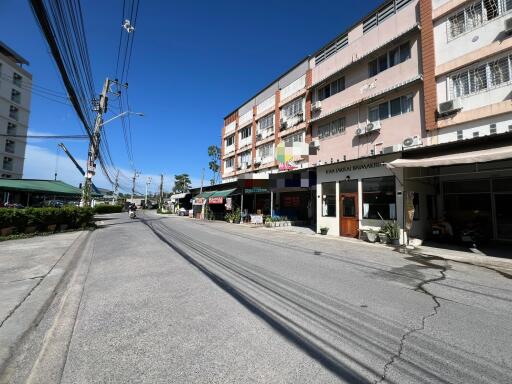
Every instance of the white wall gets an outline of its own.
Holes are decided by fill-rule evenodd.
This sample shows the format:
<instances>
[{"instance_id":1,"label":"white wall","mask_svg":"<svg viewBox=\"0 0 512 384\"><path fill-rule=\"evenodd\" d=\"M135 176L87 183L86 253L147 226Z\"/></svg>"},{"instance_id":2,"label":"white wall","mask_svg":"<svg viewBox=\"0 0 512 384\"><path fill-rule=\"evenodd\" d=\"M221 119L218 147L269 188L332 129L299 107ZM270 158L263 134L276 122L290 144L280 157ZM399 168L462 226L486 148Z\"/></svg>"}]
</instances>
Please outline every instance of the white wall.
<instances>
[{"instance_id":1,"label":"white wall","mask_svg":"<svg viewBox=\"0 0 512 384\"><path fill-rule=\"evenodd\" d=\"M478 120L472 121L441 129L437 133L437 139L439 144L450 142L457 141L457 131L462 130L463 134L463 139L469 139L473 138L473 132L479 132L479 136L483 136L490 135L490 124L496 124L497 134L509 132L512 125L512 113L500 115Z\"/></svg>"}]
</instances>

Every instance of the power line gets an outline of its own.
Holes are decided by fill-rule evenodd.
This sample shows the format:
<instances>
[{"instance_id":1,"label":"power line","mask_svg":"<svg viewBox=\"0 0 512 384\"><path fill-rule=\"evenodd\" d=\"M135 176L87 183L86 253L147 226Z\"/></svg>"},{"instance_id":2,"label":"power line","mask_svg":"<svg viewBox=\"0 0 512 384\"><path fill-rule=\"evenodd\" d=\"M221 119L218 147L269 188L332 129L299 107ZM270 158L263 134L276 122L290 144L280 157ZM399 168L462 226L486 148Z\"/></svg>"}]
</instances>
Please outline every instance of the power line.
<instances>
[{"instance_id":1,"label":"power line","mask_svg":"<svg viewBox=\"0 0 512 384\"><path fill-rule=\"evenodd\" d=\"M82 140L87 139L90 137L87 135L16 135L4 134L0 134L0 137L24 138L41 139L73 139Z\"/></svg>"}]
</instances>

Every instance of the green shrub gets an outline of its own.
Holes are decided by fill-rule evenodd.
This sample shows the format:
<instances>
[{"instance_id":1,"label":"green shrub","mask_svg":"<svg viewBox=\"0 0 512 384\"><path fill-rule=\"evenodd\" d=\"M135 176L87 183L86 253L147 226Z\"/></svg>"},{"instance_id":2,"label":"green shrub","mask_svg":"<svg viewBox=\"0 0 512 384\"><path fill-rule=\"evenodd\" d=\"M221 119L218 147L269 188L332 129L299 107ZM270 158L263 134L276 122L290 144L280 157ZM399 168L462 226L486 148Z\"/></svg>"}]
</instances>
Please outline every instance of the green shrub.
<instances>
[{"instance_id":1,"label":"green shrub","mask_svg":"<svg viewBox=\"0 0 512 384\"><path fill-rule=\"evenodd\" d=\"M102 205L96 205L94 208L94 213L97 214L120 213L121 213L124 206L120 205L108 205L104 204Z\"/></svg>"},{"instance_id":2,"label":"green shrub","mask_svg":"<svg viewBox=\"0 0 512 384\"><path fill-rule=\"evenodd\" d=\"M89 208L83 208L71 206L67 206L62 208L55 208L51 207L43 208L36 208L16 209L4 208L0 209L0 228L15 227L14 232L21 233L29 226L37 226L38 230L43 231L51 224L66 224L70 228L84 228L91 225L94 214L93 209Z\"/></svg>"}]
</instances>

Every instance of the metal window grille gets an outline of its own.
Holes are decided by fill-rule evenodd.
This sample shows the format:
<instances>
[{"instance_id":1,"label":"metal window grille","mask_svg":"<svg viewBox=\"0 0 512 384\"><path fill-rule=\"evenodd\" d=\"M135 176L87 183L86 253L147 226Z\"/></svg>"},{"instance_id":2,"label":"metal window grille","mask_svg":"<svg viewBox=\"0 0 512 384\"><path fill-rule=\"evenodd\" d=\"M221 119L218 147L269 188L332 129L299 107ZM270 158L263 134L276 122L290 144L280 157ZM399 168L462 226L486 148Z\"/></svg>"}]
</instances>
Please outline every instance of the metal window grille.
<instances>
[{"instance_id":1,"label":"metal window grille","mask_svg":"<svg viewBox=\"0 0 512 384\"><path fill-rule=\"evenodd\" d=\"M10 122L8 122L7 130L7 134L10 135L16 135L16 128L17 128L16 124L14 124Z\"/></svg>"},{"instance_id":2,"label":"metal window grille","mask_svg":"<svg viewBox=\"0 0 512 384\"><path fill-rule=\"evenodd\" d=\"M496 124L491 124L490 127L490 134L495 134L497 133L497 129Z\"/></svg>"},{"instance_id":3,"label":"metal window grille","mask_svg":"<svg viewBox=\"0 0 512 384\"><path fill-rule=\"evenodd\" d=\"M448 36L450 40L464 33L479 27L485 22L493 19L512 8L512 0L478 0L448 18Z\"/></svg>"},{"instance_id":4,"label":"metal window grille","mask_svg":"<svg viewBox=\"0 0 512 384\"><path fill-rule=\"evenodd\" d=\"M379 24L393 15L398 11L402 9L407 5L413 1L411 0L393 0L380 9L378 12L370 16L365 20L363 22L363 33L367 32Z\"/></svg>"},{"instance_id":5,"label":"metal window grille","mask_svg":"<svg viewBox=\"0 0 512 384\"><path fill-rule=\"evenodd\" d=\"M461 130L457 130L457 140L462 140L463 138L463 131Z\"/></svg>"},{"instance_id":6,"label":"metal window grille","mask_svg":"<svg viewBox=\"0 0 512 384\"><path fill-rule=\"evenodd\" d=\"M274 124L274 113L273 113L263 117L259 120L259 129L260 131L273 128Z\"/></svg>"},{"instance_id":7,"label":"metal window grille","mask_svg":"<svg viewBox=\"0 0 512 384\"><path fill-rule=\"evenodd\" d=\"M13 169L13 159L9 157L4 157L3 162L3 169L5 170L12 171Z\"/></svg>"},{"instance_id":8,"label":"metal window grille","mask_svg":"<svg viewBox=\"0 0 512 384\"><path fill-rule=\"evenodd\" d=\"M11 96L11 101L13 101L19 104L21 101L21 92L18 91L14 89L12 89Z\"/></svg>"},{"instance_id":9,"label":"metal window grille","mask_svg":"<svg viewBox=\"0 0 512 384\"><path fill-rule=\"evenodd\" d=\"M10 153L14 153L15 151L15 142L12 140L6 140L5 145L5 152Z\"/></svg>"},{"instance_id":10,"label":"metal window grille","mask_svg":"<svg viewBox=\"0 0 512 384\"><path fill-rule=\"evenodd\" d=\"M283 114L283 117L287 119L295 116L303 111L303 102L302 98L299 98L285 105L282 110Z\"/></svg>"},{"instance_id":11,"label":"metal window grille","mask_svg":"<svg viewBox=\"0 0 512 384\"><path fill-rule=\"evenodd\" d=\"M317 65L328 58L347 46L348 44L348 36L349 35L345 34L337 39L337 40L321 50L315 57L315 64Z\"/></svg>"},{"instance_id":12,"label":"metal window grille","mask_svg":"<svg viewBox=\"0 0 512 384\"><path fill-rule=\"evenodd\" d=\"M263 145L258 148L259 157L263 159L265 158L272 157L273 155L273 145L271 144L265 144L267 145Z\"/></svg>"},{"instance_id":13,"label":"metal window grille","mask_svg":"<svg viewBox=\"0 0 512 384\"><path fill-rule=\"evenodd\" d=\"M395 12L395 6L394 1L391 1L391 2L383 7L378 13L377 21L380 23L384 21L386 19L392 16Z\"/></svg>"},{"instance_id":14,"label":"metal window grille","mask_svg":"<svg viewBox=\"0 0 512 384\"><path fill-rule=\"evenodd\" d=\"M10 108L9 117L10 117L16 120L18 119L18 112L19 112L18 108L14 107L15 106L10 106Z\"/></svg>"},{"instance_id":15,"label":"metal window grille","mask_svg":"<svg viewBox=\"0 0 512 384\"><path fill-rule=\"evenodd\" d=\"M14 73L13 76L13 84L20 87L22 86L22 76L16 73Z\"/></svg>"}]
</instances>

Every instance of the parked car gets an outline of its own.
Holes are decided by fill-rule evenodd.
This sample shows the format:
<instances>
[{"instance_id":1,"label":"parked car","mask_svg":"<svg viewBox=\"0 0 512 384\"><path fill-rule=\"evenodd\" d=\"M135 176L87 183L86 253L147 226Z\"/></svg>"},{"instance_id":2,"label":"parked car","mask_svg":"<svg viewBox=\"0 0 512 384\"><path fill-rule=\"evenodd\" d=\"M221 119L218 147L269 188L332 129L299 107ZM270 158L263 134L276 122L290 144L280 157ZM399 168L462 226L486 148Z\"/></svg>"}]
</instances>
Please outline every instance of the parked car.
<instances>
[{"instance_id":1,"label":"parked car","mask_svg":"<svg viewBox=\"0 0 512 384\"><path fill-rule=\"evenodd\" d=\"M4 207L7 208L14 208L21 209L25 207L21 204L17 203L8 203L4 204Z\"/></svg>"},{"instance_id":2,"label":"parked car","mask_svg":"<svg viewBox=\"0 0 512 384\"><path fill-rule=\"evenodd\" d=\"M49 207L60 208L64 206L65 204L63 201L59 200L47 200L43 202L42 206L45 207Z\"/></svg>"},{"instance_id":3,"label":"parked car","mask_svg":"<svg viewBox=\"0 0 512 384\"><path fill-rule=\"evenodd\" d=\"M184 208L180 208L178 212L178 215L181 216L188 216L189 214L189 210Z\"/></svg>"}]
</instances>

